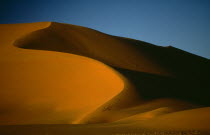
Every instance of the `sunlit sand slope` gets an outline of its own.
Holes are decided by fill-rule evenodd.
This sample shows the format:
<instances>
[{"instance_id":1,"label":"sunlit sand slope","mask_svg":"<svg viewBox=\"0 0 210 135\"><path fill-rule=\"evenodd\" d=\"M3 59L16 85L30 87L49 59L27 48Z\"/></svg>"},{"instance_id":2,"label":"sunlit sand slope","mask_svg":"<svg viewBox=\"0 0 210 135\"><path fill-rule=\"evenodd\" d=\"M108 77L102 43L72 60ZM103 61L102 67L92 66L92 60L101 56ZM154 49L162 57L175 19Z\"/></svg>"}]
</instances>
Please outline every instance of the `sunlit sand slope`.
<instances>
[{"instance_id":1,"label":"sunlit sand slope","mask_svg":"<svg viewBox=\"0 0 210 135\"><path fill-rule=\"evenodd\" d=\"M50 23L35 23L33 24L1 25L0 28L1 36L0 55L1 53L0 62L0 72L1 76L0 81L0 124L30 124L67 123L71 123L78 119L87 113L93 110L110 99L124 89L124 82L118 73L109 67L98 61L77 55L61 53L58 52L25 50L17 48L13 44L17 37L21 36L29 32L48 26Z\"/></svg>"}]
</instances>

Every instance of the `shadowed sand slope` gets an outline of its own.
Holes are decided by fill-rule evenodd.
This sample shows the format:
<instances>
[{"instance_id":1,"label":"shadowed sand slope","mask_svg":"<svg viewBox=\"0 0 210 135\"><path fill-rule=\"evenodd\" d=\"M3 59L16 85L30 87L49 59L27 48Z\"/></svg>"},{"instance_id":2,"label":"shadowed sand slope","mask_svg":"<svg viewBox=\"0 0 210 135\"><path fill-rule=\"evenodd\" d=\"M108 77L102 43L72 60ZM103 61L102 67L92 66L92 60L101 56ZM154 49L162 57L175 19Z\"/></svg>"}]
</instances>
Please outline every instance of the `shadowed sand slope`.
<instances>
[{"instance_id":1,"label":"shadowed sand slope","mask_svg":"<svg viewBox=\"0 0 210 135\"><path fill-rule=\"evenodd\" d=\"M74 123L78 124L85 123L111 123L103 125L98 124L88 127L84 125L73 126L70 130L77 130L90 128L94 129L103 128L97 132L103 132L107 129L111 133L116 126L119 129L130 127L146 129L156 129L160 127L161 130L171 129L176 130L187 130L191 129L205 130L209 130L210 128L206 123L210 120L208 115L209 111L210 100L209 96L210 92L209 75L210 77L210 64L209 59L200 57L170 46L166 47L157 46L145 42L132 39L108 35L95 30L79 26L50 22L45 22L41 23L0 25L0 40L2 41L0 45L0 72L1 76L0 93L0 125L23 124L59 124ZM175 126L181 120L185 121L181 125ZM200 123L201 120L205 122L198 124L188 124L194 122ZM131 128L127 130L135 130Z\"/></svg>"}]
</instances>

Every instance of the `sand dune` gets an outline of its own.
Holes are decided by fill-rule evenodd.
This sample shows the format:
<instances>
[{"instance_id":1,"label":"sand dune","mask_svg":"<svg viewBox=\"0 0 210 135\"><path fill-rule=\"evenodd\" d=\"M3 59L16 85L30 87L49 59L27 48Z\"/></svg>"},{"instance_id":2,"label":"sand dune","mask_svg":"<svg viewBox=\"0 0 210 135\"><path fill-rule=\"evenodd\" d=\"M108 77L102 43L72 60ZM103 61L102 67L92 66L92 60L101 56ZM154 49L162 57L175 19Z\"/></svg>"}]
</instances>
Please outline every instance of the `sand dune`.
<instances>
[{"instance_id":1,"label":"sand dune","mask_svg":"<svg viewBox=\"0 0 210 135\"><path fill-rule=\"evenodd\" d=\"M48 27L28 34L26 36L22 37L15 41L15 46L22 48L31 49L35 49L56 51L76 54L84 56L98 60L114 68L132 81L137 86L141 81L148 80L146 83L153 81L158 81L162 87L168 87L161 89L167 90L173 85L176 90L173 90L176 96L180 95L179 91L176 93L177 89L183 89L183 87L188 87L190 88L185 88L184 93L185 91L184 97L190 95L187 93L192 92L194 96L198 94L196 89L202 89L202 98L197 97L194 99L194 97L187 97L191 100L200 100L203 104L207 103L209 105L210 102L205 99L209 97L203 97L208 94L208 90L205 88L209 88L208 80L210 73L209 69L210 67L209 60L186 52L172 47L163 47L157 46L147 43L131 39L112 36L90 29L79 26L64 24L55 23L51 23ZM168 92L161 92L158 90L162 95ZM163 84L162 85L163 80L168 82ZM139 89L141 89L143 84L141 84ZM164 86L168 84L167 83L171 83L167 86ZM136 78L141 78L139 80Z\"/></svg>"},{"instance_id":2,"label":"sand dune","mask_svg":"<svg viewBox=\"0 0 210 135\"><path fill-rule=\"evenodd\" d=\"M163 47L132 39L108 35L95 30L79 26L50 22L44 22L42 23L14 24L0 24L0 39L1 43L0 48L0 72L1 76L0 85L0 125L7 125L32 124L72 124L107 123L109 124L95 124L89 127L85 125L80 125L71 127L71 131L78 131L81 135L90 129L95 130L99 133L111 134L115 128L120 129L131 130L141 134L145 130L163 130L172 129L173 131L180 130L191 130L208 131L210 128L207 123L210 119L208 115L210 102L209 94L210 84L209 85L210 67L210 63L208 59L189 53L171 46ZM12 126L8 126L4 129L12 128ZM68 131L62 134L72 133ZM85 130L79 132L80 128ZM8 132L6 129L1 132Z\"/></svg>"}]
</instances>

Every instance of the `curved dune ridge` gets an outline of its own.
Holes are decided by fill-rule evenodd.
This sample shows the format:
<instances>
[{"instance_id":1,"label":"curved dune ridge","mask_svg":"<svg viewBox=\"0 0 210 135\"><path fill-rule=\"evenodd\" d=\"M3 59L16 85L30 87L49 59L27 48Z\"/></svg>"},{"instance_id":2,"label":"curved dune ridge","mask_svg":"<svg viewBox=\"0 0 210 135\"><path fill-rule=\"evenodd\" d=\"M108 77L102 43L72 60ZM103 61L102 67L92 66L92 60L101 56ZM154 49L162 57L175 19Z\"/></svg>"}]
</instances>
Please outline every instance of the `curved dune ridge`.
<instances>
[{"instance_id":1,"label":"curved dune ridge","mask_svg":"<svg viewBox=\"0 0 210 135\"><path fill-rule=\"evenodd\" d=\"M0 24L0 37L1 43L0 48L0 72L1 76L0 87L0 125L35 124L67 124L109 123L111 122L110 126L118 126L122 127L126 125L137 126L141 126L147 128L157 128L192 129L210 130L210 127L206 124L210 119L208 106L210 105L209 90L210 63L208 59L200 57L170 46L166 47L157 46L152 44L137 40L109 35L92 29L74 25L51 22L43 22L39 23L17 24ZM178 124L180 119L184 123Z\"/></svg>"}]
</instances>

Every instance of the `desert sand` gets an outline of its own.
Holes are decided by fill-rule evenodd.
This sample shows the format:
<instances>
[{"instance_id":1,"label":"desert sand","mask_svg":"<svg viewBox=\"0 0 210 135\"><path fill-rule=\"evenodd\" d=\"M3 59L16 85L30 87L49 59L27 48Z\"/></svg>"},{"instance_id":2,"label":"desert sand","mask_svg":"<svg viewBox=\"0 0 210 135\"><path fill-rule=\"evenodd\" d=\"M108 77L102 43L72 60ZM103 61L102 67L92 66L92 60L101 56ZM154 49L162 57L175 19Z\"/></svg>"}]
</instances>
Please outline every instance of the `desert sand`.
<instances>
[{"instance_id":1,"label":"desert sand","mask_svg":"<svg viewBox=\"0 0 210 135\"><path fill-rule=\"evenodd\" d=\"M53 22L40 22L38 23L12 24L0 24L0 120L0 134L8 135L12 134L57 135L76 134L74 135L93 134L160 134L210 134L210 96L210 85L209 81L210 71L210 60L170 46L164 47L133 39L109 35L89 28L69 24L65 24Z\"/></svg>"}]
</instances>

